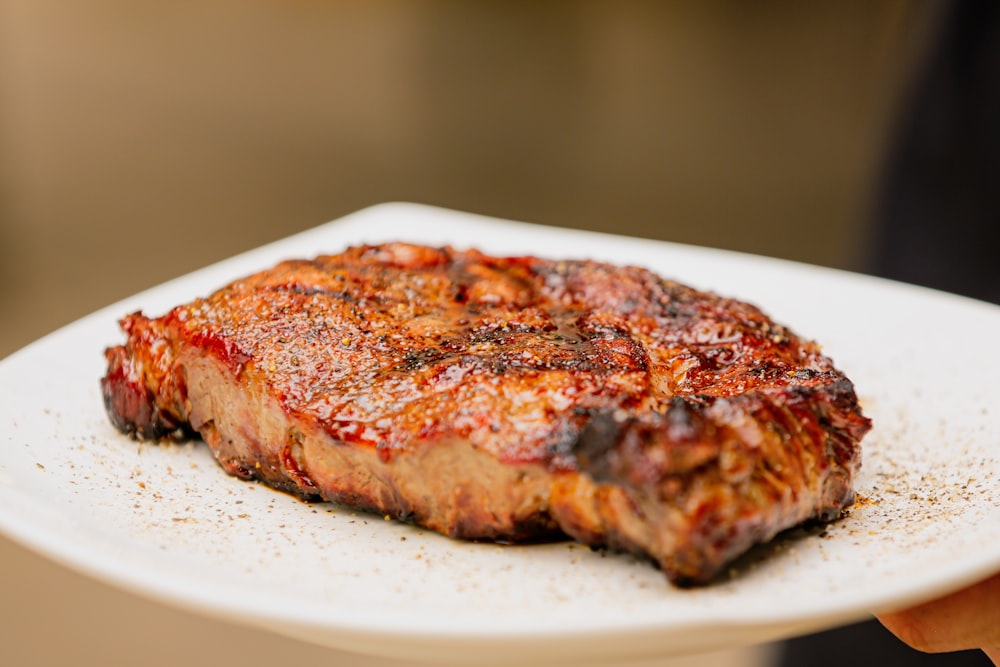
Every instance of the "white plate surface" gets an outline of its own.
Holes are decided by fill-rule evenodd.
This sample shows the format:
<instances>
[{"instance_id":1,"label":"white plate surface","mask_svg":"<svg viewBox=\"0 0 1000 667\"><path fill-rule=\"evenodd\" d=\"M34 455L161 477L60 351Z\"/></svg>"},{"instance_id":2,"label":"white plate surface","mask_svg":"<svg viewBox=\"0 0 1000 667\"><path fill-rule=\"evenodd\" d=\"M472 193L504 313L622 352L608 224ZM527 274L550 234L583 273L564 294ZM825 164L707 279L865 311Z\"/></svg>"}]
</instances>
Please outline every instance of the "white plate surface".
<instances>
[{"instance_id":1,"label":"white plate surface","mask_svg":"<svg viewBox=\"0 0 1000 667\"><path fill-rule=\"evenodd\" d=\"M1000 307L872 278L771 259L659 242L534 226L410 204L379 205L229 260L127 299L57 331L0 362L0 529L20 543L83 573L169 604L328 646L379 655L454 663L622 659L672 655L781 638L863 618L870 612L909 604L967 584L1000 568L1000 356ZM491 253L594 258L646 266L668 277L755 303L802 335L819 340L838 366L852 378L875 429L865 438L860 493L867 500L821 534L790 535L738 564L726 581L698 590L673 589L655 569L628 557L562 544L511 547L463 543L332 505L307 505L264 487L225 476L201 442L173 445L137 444L115 431L106 420L98 388L105 346L121 342L116 319L140 307L151 316L282 259L339 251L348 245L394 239L480 248Z\"/></svg>"}]
</instances>

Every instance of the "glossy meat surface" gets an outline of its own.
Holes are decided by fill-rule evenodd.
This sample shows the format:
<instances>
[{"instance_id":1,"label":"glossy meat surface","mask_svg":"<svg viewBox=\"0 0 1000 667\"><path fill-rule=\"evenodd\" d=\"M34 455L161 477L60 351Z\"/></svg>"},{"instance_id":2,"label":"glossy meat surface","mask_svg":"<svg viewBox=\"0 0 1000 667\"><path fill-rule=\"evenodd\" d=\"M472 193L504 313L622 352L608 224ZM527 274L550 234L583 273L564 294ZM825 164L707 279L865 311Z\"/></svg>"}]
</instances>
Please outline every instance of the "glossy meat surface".
<instances>
[{"instance_id":1,"label":"glossy meat surface","mask_svg":"<svg viewBox=\"0 0 1000 667\"><path fill-rule=\"evenodd\" d=\"M284 262L152 320L138 312L123 319L126 344L107 349L108 371L102 382L108 414L118 428L139 438L177 437L193 429L205 439L226 471L308 498L336 501L400 518L456 537L513 541L568 535L591 545L624 549L650 558L678 583L702 583L749 547L809 518L830 519L853 500L852 481L860 464L860 440L869 427L850 382L812 342L800 338L750 305L692 289L643 269L586 261L554 261L532 257L498 258L471 251L388 244L350 249L339 255Z\"/></svg>"}]
</instances>

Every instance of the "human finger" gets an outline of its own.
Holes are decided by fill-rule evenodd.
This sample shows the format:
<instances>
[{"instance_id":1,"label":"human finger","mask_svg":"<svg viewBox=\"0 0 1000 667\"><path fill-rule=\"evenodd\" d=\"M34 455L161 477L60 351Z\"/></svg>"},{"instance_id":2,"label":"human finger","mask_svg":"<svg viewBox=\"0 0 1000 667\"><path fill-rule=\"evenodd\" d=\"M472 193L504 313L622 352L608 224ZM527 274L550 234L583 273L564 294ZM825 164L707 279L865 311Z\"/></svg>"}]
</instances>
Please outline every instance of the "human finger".
<instances>
[{"instance_id":1,"label":"human finger","mask_svg":"<svg viewBox=\"0 0 1000 667\"><path fill-rule=\"evenodd\" d=\"M1000 572L988 579L949 595L905 610L877 615L880 621L894 634L910 646L926 652L946 652L974 648L982 648L995 664L1000 663Z\"/></svg>"}]
</instances>

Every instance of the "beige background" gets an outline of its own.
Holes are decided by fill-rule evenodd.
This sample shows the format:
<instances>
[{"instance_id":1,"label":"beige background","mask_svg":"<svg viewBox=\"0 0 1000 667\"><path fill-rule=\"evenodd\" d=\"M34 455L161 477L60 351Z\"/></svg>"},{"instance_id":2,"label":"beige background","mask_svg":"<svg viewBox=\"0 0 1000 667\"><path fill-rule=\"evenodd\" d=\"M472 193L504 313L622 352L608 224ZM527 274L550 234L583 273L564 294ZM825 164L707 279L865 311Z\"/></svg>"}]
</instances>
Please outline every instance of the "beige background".
<instances>
[{"instance_id":1,"label":"beige background","mask_svg":"<svg viewBox=\"0 0 1000 667\"><path fill-rule=\"evenodd\" d=\"M896 101L934 10L905 1L816 3L452 2L177 2L0 0L0 357L97 307L210 262L381 201L411 200L536 222L723 247L856 269L864 261L867 212ZM181 613L83 579L0 538L0 637L4 664L218 664L238 660L244 665L321 661L332 664L381 665ZM682 664L766 664L770 648L702 657Z\"/></svg>"}]
</instances>

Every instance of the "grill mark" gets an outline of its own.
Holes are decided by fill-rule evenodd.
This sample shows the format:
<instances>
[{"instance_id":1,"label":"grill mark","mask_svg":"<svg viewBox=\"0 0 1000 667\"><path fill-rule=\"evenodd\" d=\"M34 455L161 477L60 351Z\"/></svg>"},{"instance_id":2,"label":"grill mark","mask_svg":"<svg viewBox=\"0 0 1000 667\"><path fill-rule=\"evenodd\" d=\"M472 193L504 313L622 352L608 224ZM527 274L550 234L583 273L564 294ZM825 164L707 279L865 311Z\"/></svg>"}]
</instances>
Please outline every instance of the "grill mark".
<instances>
[{"instance_id":1,"label":"grill mark","mask_svg":"<svg viewBox=\"0 0 1000 667\"><path fill-rule=\"evenodd\" d=\"M323 295L341 301L353 304L357 304L363 301L346 289L334 289L322 286L309 286L298 284L282 284L280 285L272 285L267 287L270 291L279 292L287 292L302 296L308 296Z\"/></svg>"}]
</instances>

